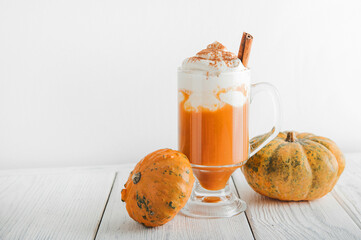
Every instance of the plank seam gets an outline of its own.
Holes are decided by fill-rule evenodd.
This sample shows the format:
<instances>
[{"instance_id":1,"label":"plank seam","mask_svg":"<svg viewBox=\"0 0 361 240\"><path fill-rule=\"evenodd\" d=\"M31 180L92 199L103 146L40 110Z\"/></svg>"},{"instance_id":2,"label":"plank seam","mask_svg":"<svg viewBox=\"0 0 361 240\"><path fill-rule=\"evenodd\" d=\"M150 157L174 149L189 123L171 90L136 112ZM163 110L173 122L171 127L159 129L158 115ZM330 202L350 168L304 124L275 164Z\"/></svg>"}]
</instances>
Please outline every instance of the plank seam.
<instances>
[{"instance_id":1,"label":"plank seam","mask_svg":"<svg viewBox=\"0 0 361 240\"><path fill-rule=\"evenodd\" d=\"M253 231L252 226L248 218L247 212L245 210L244 213L245 215L249 226L254 240L255 239L256 239ZM233 177L232 175L231 177L235 187L235 189L239 198L241 198L240 194L239 194L237 186Z\"/></svg>"},{"instance_id":2,"label":"plank seam","mask_svg":"<svg viewBox=\"0 0 361 240\"><path fill-rule=\"evenodd\" d=\"M98 232L100 228L104 215L109 201L111 194L113 190L113 186L114 187L118 172L115 172L113 180L108 196L102 212L99 223L98 223L95 234L93 239L95 240L97 237Z\"/></svg>"},{"instance_id":3,"label":"plank seam","mask_svg":"<svg viewBox=\"0 0 361 240\"><path fill-rule=\"evenodd\" d=\"M361 229L361 224L358 219L357 216L354 215L352 211L347 205L344 201L342 197L338 194L336 189L335 188L332 192L332 195L345 211L358 227Z\"/></svg>"}]
</instances>

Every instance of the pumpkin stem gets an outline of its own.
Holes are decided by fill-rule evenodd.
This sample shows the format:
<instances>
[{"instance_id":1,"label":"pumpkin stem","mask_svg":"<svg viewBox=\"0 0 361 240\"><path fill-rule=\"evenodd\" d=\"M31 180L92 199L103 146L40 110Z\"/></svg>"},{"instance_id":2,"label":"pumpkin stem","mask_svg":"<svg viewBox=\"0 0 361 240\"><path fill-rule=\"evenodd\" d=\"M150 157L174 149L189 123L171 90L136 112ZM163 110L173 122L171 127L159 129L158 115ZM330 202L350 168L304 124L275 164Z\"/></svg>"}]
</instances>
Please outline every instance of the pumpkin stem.
<instances>
[{"instance_id":1,"label":"pumpkin stem","mask_svg":"<svg viewBox=\"0 0 361 240\"><path fill-rule=\"evenodd\" d=\"M296 137L296 133L294 132L288 132L287 135L287 137L285 141L290 142L295 142L297 138Z\"/></svg>"}]
</instances>

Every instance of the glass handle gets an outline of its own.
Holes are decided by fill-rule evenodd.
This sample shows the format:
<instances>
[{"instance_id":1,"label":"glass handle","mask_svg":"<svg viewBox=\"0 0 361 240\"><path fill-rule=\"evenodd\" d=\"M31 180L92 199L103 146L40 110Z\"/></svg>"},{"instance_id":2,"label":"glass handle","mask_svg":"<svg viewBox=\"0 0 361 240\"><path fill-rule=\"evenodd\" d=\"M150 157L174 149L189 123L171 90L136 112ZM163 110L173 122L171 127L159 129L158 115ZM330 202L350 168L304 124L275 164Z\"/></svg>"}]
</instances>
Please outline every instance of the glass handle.
<instances>
[{"instance_id":1,"label":"glass handle","mask_svg":"<svg viewBox=\"0 0 361 240\"><path fill-rule=\"evenodd\" d=\"M258 93L263 92L267 92L271 97L273 104L274 111L273 128L272 128L270 136L263 141L259 146L252 151L250 152L249 157L250 158L277 136L280 130L281 108L280 103L280 99L279 94L277 90L274 86L270 84L265 82L261 82L261 83L252 84L251 87L251 91L250 102L252 103L253 99Z\"/></svg>"}]
</instances>

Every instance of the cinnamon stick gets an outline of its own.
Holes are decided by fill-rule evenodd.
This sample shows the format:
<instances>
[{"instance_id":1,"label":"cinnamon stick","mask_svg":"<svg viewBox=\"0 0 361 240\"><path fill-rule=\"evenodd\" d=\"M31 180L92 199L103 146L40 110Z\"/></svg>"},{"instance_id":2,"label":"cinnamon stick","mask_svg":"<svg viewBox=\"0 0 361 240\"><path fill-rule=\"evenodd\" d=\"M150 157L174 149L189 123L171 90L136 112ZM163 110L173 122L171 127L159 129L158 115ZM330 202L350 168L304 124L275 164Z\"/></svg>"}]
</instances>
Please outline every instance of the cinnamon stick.
<instances>
[{"instance_id":1,"label":"cinnamon stick","mask_svg":"<svg viewBox=\"0 0 361 240\"><path fill-rule=\"evenodd\" d=\"M246 34L248 33L244 32L243 33L240 45L238 54L238 58L242 61L242 58L244 50L246 38Z\"/></svg>"},{"instance_id":2,"label":"cinnamon stick","mask_svg":"<svg viewBox=\"0 0 361 240\"><path fill-rule=\"evenodd\" d=\"M238 54L238 57L241 61L245 68L246 67L247 67L250 54L252 44L253 40L253 36L251 34L244 32L243 33L242 38Z\"/></svg>"}]
</instances>

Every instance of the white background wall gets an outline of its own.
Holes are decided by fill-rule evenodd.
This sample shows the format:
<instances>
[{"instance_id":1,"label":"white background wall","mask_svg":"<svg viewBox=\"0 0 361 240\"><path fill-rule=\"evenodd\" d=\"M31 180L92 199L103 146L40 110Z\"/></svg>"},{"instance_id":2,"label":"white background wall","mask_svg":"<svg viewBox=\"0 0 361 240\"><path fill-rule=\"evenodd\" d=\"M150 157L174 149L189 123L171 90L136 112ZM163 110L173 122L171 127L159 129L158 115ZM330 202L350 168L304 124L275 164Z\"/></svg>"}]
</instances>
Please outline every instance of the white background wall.
<instances>
[{"instance_id":1,"label":"white background wall","mask_svg":"<svg viewBox=\"0 0 361 240\"><path fill-rule=\"evenodd\" d=\"M283 101L283 130L292 129L311 132L329 137L337 142L345 152L361 151L361 1L329 1L323 0L285 1L219 1L179 1L61 0L0 0L0 168L110 164L137 161L147 153L162 147L177 148L177 116L176 69L184 58L192 55L215 40L222 42L232 51L237 52L242 32L247 31L255 37L250 62L254 82L268 81L277 86ZM268 131L271 125L267 119L273 116L265 97L254 101L251 118L252 134Z\"/></svg>"}]
</instances>

